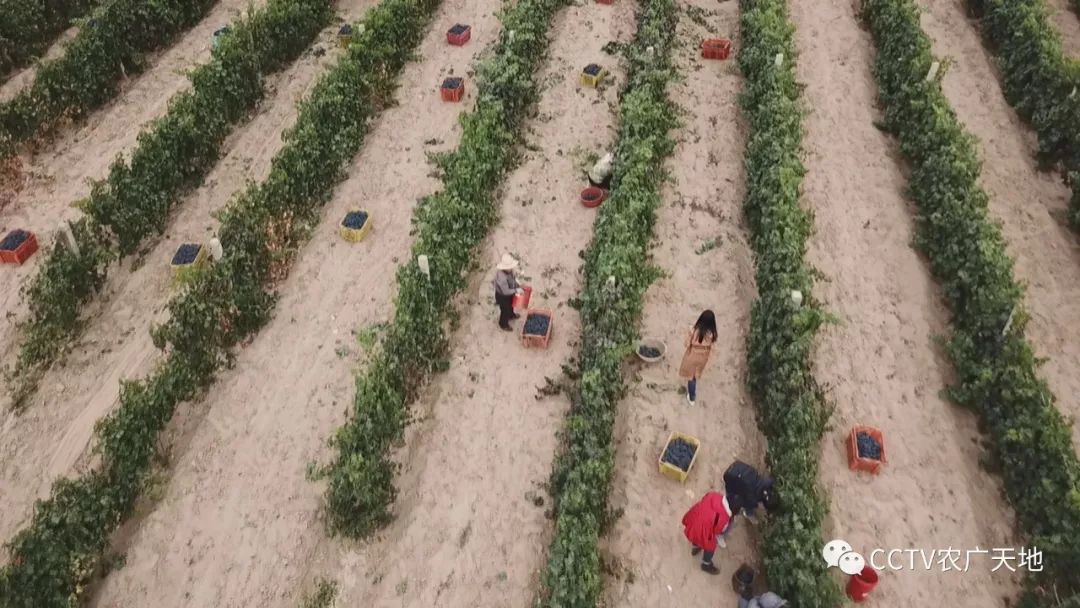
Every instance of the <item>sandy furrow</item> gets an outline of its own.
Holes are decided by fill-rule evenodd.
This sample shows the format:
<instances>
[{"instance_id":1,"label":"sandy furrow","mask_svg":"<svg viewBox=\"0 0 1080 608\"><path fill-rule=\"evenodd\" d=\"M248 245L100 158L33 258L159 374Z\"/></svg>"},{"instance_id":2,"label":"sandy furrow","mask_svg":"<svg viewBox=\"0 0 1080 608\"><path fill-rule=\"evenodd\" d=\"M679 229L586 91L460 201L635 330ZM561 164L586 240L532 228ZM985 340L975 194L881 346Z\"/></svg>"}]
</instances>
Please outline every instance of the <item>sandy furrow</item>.
<instances>
[{"instance_id":1,"label":"sandy furrow","mask_svg":"<svg viewBox=\"0 0 1080 608\"><path fill-rule=\"evenodd\" d=\"M822 330L815 359L815 376L827 386L836 409L822 444L821 480L832 501L824 537L844 539L869 558L873 549L966 549L1016 546L1012 533L1013 514L1001 497L998 479L980 468L978 438L974 416L938 396L949 380L950 366L933 339L947 330L948 316L927 264L912 247L914 206L903 197L906 180L893 140L876 129L876 87L870 74L874 43L860 25L851 0L791 0L799 56L798 73L809 112L804 121L807 174L802 202L813 211L816 232L810 241L808 260L825 274L816 292L839 322ZM985 555L965 573L918 570L885 573L872 601L889 606L937 604L990 607L1005 605L1003 597L1016 595L1015 581L1003 572L991 573L992 561ZM853 424L870 424L884 431L888 463L879 477L848 471L845 441Z\"/></svg>"},{"instance_id":2,"label":"sandy furrow","mask_svg":"<svg viewBox=\"0 0 1080 608\"><path fill-rule=\"evenodd\" d=\"M699 54L703 37L733 38L738 46L739 10L735 1L717 5L709 0L687 0L681 8L694 7L707 26L697 22L684 10L680 16L675 64L686 79L669 87L671 100L688 111L683 128L673 133L679 143L669 165L676 183L666 186L658 213L653 261L670 275L654 284L646 295L642 334L661 337L670 349L662 363L642 367L620 409L616 474L611 504L626 511L608 537L606 548L618 577L607 580L611 606L725 605L732 598L726 581L742 562L755 563L757 533L743 518L738 521L726 548L713 559L723 574L715 578L699 570L700 559L691 557L680 523L684 511L710 489L722 489L722 472L737 458L764 469L764 444L755 423L753 404L745 390L745 348L750 308L755 295L752 256L741 225L744 190L743 157L744 135L739 126L737 96L743 85L734 54L726 62L703 60ZM677 389L684 385L678 376L684 337L699 313L711 308L717 317L718 345L699 384L697 405L690 407ZM696 436L704 445L689 479L682 485L659 474L656 463L671 430Z\"/></svg>"},{"instance_id":3,"label":"sandy furrow","mask_svg":"<svg viewBox=\"0 0 1080 608\"><path fill-rule=\"evenodd\" d=\"M1057 407L1067 416L1080 416L1080 340L1076 340L1080 319L1080 242L1063 219L1070 192L1055 173L1039 173L1032 158L1036 147L1034 132L1021 121L1003 97L992 58L983 48L974 25L965 19L960 0L951 0L927 6L921 24L934 43L934 52L955 62L944 75L943 88L961 123L978 139L983 162L980 183L990 197L990 216L1002 222L1009 253L1015 260L1015 276L1027 285L1025 304L1033 318L1026 329L1037 356L1049 358L1040 371L1057 399ZM1080 445L1080 427L1073 427L1074 445Z\"/></svg>"},{"instance_id":4,"label":"sandy furrow","mask_svg":"<svg viewBox=\"0 0 1080 608\"><path fill-rule=\"evenodd\" d=\"M153 60L144 72L131 78L112 102L101 109L91 112L85 121L61 131L40 153L24 160L23 169L28 181L19 194L0 213L0 234L15 228L27 229L36 233L43 246L53 242L53 233L61 220L78 218L82 213L69 205L90 193L90 180L107 178L109 166L119 154L129 152L136 144L138 134L147 123L165 113L169 99L175 94L190 87L187 71L209 60L213 31L237 19L248 6L261 6L265 0L219 0L204 19ZM45 256L39 254L20 267L8 266L4 268L4 281L9 288L0 291L0 353L13 346L12 312L24 313L25 306L16 287L26 283L33 276Z\"/></svg>"},{"instance_id":5,"label":"sandy furrow","mask_svg":"<svg viewBox=\"0 0 1080 608\"><path fill-rule=\"evenodd\" d=\"M1067 55L1074 58L1080 59L1080 16L1073 7L1073 0L1045 0L1051 22L1062 36L1063 40L1063 47Z\"/></svg>"},{"instance_id":6,"label":"sandy furrow","mask_svg":"<svg viewBox=\"0 0 1080 608\"><path fill-rule=\"evenodd\" d=\"M36 74L38 62L35 62L11 74L9 78L0 85L0 102L9 101L23 89L31 85ZM79 27L73 25L59 35L39 61L56 59L62 54L66 46L75 36L79 32Z\"/></svg>"},{"instance_id":7,"label":"sandy furrow","mask_svg":"<svg viewBox=\"0 0 1080 608\"><path fill-rule=\"evenodd\" d=\"M210 214L226 205L233 194L242 189L249 180L261 180L268 174L272 157L282 145L281 132L296 120L297 105L337 55L336 39L337 24L324 29L315 46L330 51L320 58L309 52L284 71L268 79L267 96L251 121L236 130L225 143L223 156L200 188L180 202L169 232L152 248L140 268L130 272L130 260L121 268L114 267L101 296L87 309L88 329L64 363L46 374L26 411L18 417L5 408L3 428L0 432L0 477L6 490L0 494L0 538L7 539L28 516L33 499L46 494L55 477L70 472L89 447L95 422L116 406L120 380L138 378L148 372L159 358L148 333L153 323L165 320L170 288L170 261L176 247L182 242L205 241L219 224ZM351 0L338 4L339 14L348 19L358 18L375 0Z\"/></svg>"},{"instance_id":8,"label":"sandy furrow","mask_svg":"<svg viewBox=\"0 0 1080 608\"><path fill-rule=\"evenodd\" d=\"M433 381L417 406L420 422L410 430L395 510L398 518L376 541L347 553L327 569L342 585L340 606L527 606L535 596L551 529L543 484L547 481L568 402L563 394L535 400L545 377L559 378L562 365L575 353L580 326L577 312L566 303L579 292L578 253L589 244L595 213L576 202L584 179L575 159L580 151L600 152L614 140L614 107L624 74L614 58L601 50L609 41L629 41L635 28L632 3L605 6L589 2L568 7L556 15L551 31L550 55L537 77L545 85L536 118L524 139L529 150L522 165L510 176L502 193L501 220L481 255L482 271L475 273L465 302L449 371ZM552 340L547 350L525 350L517 334L498 330L491 286L494 261L505 251L515 252L522 260L521 274L534 289L530 306L553 309L555 318ZM592 62L603 64L614 74L615 84L601 92L578 85L581 68ZM524 318L512 323L520 331Z\"/></svg>"},{"instance_id":9,"label":"sandy furrow","mask_svg":"<svg viewBox=\"0 0 1080 608\"><path fill-rule=\"evenodd\" d=\"M362 354L352 331L384 321L391 312L395 267L408 254L413 202L438 188L425 154L452 148L460 135L457 116L471 105L472 96L462 104L441 103L437 86L452 68L460 75L497 32L497 1L471 2L451 0L441 8L419 50L422 60L405 68L397 96L399 105L384 112L324 213L323 219L279 290L282 295L273 319L239 355L235 368L222 374L203 406L205 417L173 451L173 466L162 497L127 545L127 565L107 579L94 605L101 607L170 606L296 606L295 594L310 567L309 557L324 536L319 516L322 487L305 479L307 465L315 458L327 458L326 439L343 422L352 398L354 369ZM362 205L372 213L373 230L364 242L350 246L337 236L337 223L348 209ZM457 21L473 25L472 42L461 48L446 46L445 31Z\"/></svg>"}]
</instances>

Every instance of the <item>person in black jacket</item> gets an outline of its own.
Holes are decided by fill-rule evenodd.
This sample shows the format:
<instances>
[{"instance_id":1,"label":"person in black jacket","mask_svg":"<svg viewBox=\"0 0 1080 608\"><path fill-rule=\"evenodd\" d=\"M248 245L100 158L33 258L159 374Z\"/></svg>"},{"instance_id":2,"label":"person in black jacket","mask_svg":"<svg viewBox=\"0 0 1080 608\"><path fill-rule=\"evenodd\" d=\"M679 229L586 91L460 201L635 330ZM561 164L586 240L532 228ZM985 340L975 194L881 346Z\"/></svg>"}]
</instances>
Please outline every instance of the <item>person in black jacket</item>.
<instances>
[{"instance_id":1,"label":"person in black jacket","mask_svg":"<svg viewBox=\"0 0 1080 608\"><path fill-rule=\"evenodd\" d=\"M751 522L755 522L754 516L758 505L762 504L768 513L774 511L778 504L773 481L770 477L761 474L751 466L741 461L736 460L725 472L723 476L725 488L725 493L734 512L742 511Z\"/></svg>"}]
</instances>

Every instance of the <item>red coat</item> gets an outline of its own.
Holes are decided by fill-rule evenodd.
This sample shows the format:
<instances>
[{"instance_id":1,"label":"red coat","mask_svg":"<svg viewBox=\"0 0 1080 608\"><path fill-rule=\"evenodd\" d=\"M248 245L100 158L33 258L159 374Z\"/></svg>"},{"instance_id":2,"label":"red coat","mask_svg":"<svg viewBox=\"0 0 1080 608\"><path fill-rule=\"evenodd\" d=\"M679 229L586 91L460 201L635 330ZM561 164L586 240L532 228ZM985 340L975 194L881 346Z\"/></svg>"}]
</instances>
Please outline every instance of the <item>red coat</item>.
<instances>
[{"instance_id":1,"label":"red coat","mask_svg":"<svg viewBox=\"0 0 1080 608\"><path fill-rule=\"evenodd\" d=\"M707 493L701 500L688 510L682 519L686 538L694 545L706 551L715 551L717 546L716 538L727 526L731 518L731 511L725 496L717 492L713 491Z\"/></svg>"}]
</instances>

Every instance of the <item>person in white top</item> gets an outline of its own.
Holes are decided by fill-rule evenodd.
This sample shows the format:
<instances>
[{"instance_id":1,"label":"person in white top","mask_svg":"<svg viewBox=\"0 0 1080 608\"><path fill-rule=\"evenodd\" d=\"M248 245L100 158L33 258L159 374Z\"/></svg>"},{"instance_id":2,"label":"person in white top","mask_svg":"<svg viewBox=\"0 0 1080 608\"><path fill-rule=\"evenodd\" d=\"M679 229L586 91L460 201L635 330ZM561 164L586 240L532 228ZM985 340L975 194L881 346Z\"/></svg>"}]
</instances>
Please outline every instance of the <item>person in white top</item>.
<instances>
[{"instance_id":1,"label":"person in white top","mask_svg":"<svg viewBox=\"0 0 1080 608\"><path fill-rule=\"evenodd\" d=\"M613 171L613 154L607 153L595 163L588 173L590 185L606 190L610 190L610 184Z\"/></svg>"},{"instance_id":2,"label":"person in white top","mask_svg":"<svg viewBox=\"0 0 1080 608\"><path fill-rule=\"evenodd\" d=\"M499 326L503 331L512 331L508 321L519 318L513 309L513 299L516 294L522 291L518 284L514 275L514 271L518 265L518 261L506 252L496 267L497 271L493 283L495 294L495 302L500 309Z\"/></svg>"}]
</instances>

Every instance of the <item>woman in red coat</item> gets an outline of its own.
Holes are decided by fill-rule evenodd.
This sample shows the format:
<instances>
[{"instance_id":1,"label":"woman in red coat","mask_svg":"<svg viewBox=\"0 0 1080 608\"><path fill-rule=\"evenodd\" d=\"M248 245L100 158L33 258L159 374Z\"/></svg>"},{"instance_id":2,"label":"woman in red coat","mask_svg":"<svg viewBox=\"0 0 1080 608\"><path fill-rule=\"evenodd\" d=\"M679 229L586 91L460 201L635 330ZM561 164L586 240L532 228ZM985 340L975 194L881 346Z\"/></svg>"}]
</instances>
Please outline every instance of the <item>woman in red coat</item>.
<instances>
[{"instance_id":1,"label":"woman in red coat","mask_svg":"<svg viewBox=\"0 0 1080 608\"><path fill-rule=\"evenodd\" d=\"M702 559L701 569L710 574L719 574L719 570L711 562L717 546L726 547L724 536L729 530L733 514L725 496L715 491L710 491L701 500L688 510L682 519L685 536L694 545L691 554L696 556L700 552L704 551Z\"/></svg>"}]
</instances>

